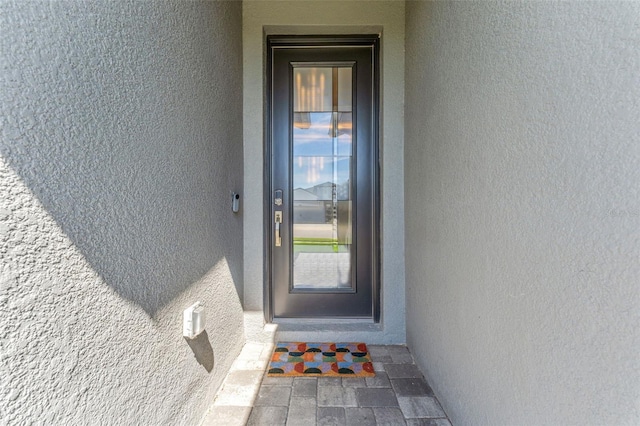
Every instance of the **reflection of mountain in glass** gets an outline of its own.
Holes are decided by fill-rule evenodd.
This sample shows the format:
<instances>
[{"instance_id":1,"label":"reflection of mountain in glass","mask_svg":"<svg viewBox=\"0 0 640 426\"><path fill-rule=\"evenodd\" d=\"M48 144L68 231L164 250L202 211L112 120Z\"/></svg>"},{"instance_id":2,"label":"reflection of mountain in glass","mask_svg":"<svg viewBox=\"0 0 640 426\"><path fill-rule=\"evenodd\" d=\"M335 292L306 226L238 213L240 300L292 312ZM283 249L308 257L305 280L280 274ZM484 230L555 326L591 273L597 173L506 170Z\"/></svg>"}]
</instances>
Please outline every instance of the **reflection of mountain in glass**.
<instances>
[{"instance_id":1,"label":"reflection of mountain in glass","mask_svg":"<svg viewBox=\"0 0 640 426\"><path fill-rule=\"evenodd\" d=\"M315 201L324 200L331 201L333 198L333 184L330 182L326 182L307 188L296 188L294 191L294 200L299 201ZM338 200L350 200L349 193L350 183L348 179L344 183L336 185L336 194Z\"/></svg>"},{"instance_id":2,"label":"reflection of mountain in glass","mask_svg":"<svg viewBox=\"0 0 640 426\"><path fill-rule=\"evenodd\" d=\"M344 183L349 181L351 173L351 157L305 157L301 156L294 158L293 166L293 184L294 188L309 188L324 182L333 182L335 180L338 185L344 185Z\"/></svg>"}]
</instances>

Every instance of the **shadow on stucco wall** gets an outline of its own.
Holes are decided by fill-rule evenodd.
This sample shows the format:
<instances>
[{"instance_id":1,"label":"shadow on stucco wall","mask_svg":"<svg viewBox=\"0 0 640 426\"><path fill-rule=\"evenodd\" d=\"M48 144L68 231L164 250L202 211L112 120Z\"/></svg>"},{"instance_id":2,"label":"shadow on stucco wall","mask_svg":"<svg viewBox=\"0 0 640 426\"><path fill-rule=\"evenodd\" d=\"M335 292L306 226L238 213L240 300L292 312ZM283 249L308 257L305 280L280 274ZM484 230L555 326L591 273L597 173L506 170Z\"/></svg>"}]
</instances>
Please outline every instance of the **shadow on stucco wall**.
<instances>
[{"instance_id":1,"label":"shadow on stucco wall","mask_svg":"<svg viewBox=\"0 0 640 426\"><path fill-rule=\"evenodd\" d=\"M48 3L46 7L35 7L30 3L11 5L11 14L0 13L3 34L0 47L0 154L24 182L105 282L121 295L139 305L151 316L225 257L239 296L242 300L242 214L232 214L230 192L242 190L241 37L233 37L235 19L222 19L216 14L228 14L229 8L217 2L181 3L179 8L169 3L131 2L107 3ZM23 16L26 23L9 22L7 16Z\"/></svg>"},{"instance_id":2,"label":"shadow on stucco wall","mask_svg":"<svg viewBox=\"0 0 640 426\"><path fill-rule=\"evenodd\" d=\"M184 337L185 340L193 352L195 357L199 364L203 366L208 373L212 372L214 365L214 353L206 330L191 340L190 338Z\"/></svg>"}]
</instances>

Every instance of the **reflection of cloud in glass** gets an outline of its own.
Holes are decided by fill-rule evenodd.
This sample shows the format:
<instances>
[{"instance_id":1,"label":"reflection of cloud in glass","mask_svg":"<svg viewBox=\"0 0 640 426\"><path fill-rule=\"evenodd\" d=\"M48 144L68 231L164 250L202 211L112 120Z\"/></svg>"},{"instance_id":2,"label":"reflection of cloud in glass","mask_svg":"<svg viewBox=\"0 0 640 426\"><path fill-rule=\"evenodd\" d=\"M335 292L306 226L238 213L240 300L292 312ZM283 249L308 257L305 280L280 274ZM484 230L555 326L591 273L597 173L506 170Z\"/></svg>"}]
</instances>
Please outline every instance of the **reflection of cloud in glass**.
<instances>
[{"instance_id":1,"label":"reflection of cloud in glass","mask_svg":"<svg viewBox=\"0 0 640 426\"><path fill-rule=\"evenodd\" d=\"M297 157L294 159L293 182L293 187L306 189L322 183L328 182L343 186L350 178L350 157ZM338 180L334 182L334 167Z\"/></svg>"},{"instance_id":2,"label":"reflection of cloud in glass","mask_svg":"<svg viewBox=\"0 0 640 426\"><path fill-rule=\"evenodd\" d=\"M334 154L334 150L332 134L332 113L306 113L304 114L295 114L293 130L294 141L293 156L328 156ZM338 122L337 155L351 155L351 113L340 113L338 117Z\"/></svg>"}]
</instances>

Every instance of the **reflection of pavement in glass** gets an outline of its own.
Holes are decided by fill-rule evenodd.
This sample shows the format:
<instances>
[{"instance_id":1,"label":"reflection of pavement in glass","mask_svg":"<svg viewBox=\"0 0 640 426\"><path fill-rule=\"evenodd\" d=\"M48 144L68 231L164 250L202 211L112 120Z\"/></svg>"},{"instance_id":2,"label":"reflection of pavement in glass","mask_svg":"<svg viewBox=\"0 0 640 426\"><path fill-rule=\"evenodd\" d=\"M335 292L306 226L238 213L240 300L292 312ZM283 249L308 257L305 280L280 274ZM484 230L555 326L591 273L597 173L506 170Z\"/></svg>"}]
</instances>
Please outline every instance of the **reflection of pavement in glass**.
<instances>
[{"instance_id":1,"label":"reflection of pavement in glass","mask_svg":"<svg viewBox=\"0 0 640 426\"><path fill-rule=\"evenodd\" d=\"M333 239L333 228L332 224L293 224L294 234L294 238L314 238Z\"/></svg>"},{"instance_id":2,"label":"reflection of pavement in glass","mask_svg":"<svg viewBox=\"0 0 640 426\"><path fill-rule=\"evenodd\" d=\"M294 287L299 288L346 288L350 287L350 253L299 253L295 255L294 264Z\"/></svg>"}]
</instances>

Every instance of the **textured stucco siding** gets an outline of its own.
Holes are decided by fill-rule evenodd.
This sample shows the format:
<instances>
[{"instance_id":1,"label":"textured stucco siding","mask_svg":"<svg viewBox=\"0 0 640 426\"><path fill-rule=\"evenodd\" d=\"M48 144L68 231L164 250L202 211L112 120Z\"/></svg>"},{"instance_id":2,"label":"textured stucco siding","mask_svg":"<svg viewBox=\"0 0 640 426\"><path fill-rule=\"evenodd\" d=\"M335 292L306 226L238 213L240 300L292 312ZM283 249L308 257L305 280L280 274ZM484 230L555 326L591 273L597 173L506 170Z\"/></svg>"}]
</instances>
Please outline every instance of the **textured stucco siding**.
<instances>
[{"instance_id":1,"label":"textured stucco siding","mask_svg":"<svg viewBox=\"0 0 640 426\"><path fill-rule=\"evenodd\" d=\"M406 78L405 163L407 317L409 345L455 425L609 425L640 424L640 60L640 3L632 2L409 2L406 6Z\"/></svg>"},{"instance_id":2,"label":"textured stucco siding","mask_svg":"<svg viewBox=\"0 0 640 426\"><path fill-rule=\"evenodd\" d=\"M0 1L0 327L0 424L198 424L243 342L242 311L242 214L232 214L230 192L242 190L242 120L241 3L197 1L15 1ZM202 301L207 315L207 335L190 344L182 337L182 310L196 301Z\"/></svg>"}]
</instances>

